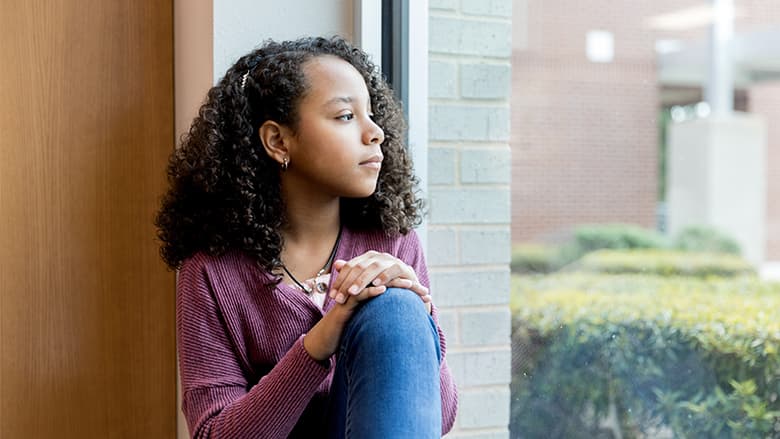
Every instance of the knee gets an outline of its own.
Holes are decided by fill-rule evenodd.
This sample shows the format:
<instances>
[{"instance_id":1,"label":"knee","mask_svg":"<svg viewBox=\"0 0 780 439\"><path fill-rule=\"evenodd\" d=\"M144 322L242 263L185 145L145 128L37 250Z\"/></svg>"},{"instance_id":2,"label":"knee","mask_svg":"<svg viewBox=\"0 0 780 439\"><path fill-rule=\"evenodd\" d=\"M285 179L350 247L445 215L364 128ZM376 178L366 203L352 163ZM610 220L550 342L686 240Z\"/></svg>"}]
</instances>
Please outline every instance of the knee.
<instances>
[{"instance_id":1,"label":"knee","mask_svg":"<svg viewBox=\"0 0 780 439\"><path fill-rule=\"evenodd\" d=\"M412 333L428 333L431 329L436 330L420 296L410 290L398 288L389 288L387 291L363 304L352 318L352 322L360 328L361 332L375 332L381 334L382 338L390 336L407 337Z\"/></svg>"},{"instance_id":2,"label":"knee","mask_svg":"<svg viewBox=\"0 0 780 439\"><path fill-rule=\"evenodd\" d=\"M352 317L342 337L341 344L342 353L349 352L353 354L350 358L360 357L363 352L370 356L375 355L385 358L406 358L410 356L418 359L427 358L441 360L438 331L432 318L428 313L419 295L407 289L390 288L382 294L364 303Z\"/></svg>"},{"instance_id":3,"label":"knee","mask_svg":"<svg viewBox=\"0 0 780 439\"><path fill-rule=\"evenodd\" d=\"M384 293L366 302L362 307L361 312L371 316L373 320L378 320L403 321L409 319L426 321L428 316L424 303L419 295L408 289L396 288L389 288Z\"/></svg>"}]
</instances>

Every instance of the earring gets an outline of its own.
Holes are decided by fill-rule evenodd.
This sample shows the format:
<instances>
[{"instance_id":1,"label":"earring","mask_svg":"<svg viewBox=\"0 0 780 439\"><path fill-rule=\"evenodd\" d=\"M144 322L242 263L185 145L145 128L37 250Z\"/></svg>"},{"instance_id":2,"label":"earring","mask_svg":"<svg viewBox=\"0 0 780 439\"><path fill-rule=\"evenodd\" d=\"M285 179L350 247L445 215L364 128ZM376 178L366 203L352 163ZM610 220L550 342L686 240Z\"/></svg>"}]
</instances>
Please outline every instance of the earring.
<instances>
[{"instance_id":1,"label":"earring","mask_svg":"<svg viewBox=\"0 0 780 439\"><path fill-rule=\"evenodd\" d=\"M289 165L289 159L286 157L283 158L283 162L281 165L281 169L283 172L287 170Z\"/></svg>"}]
</instances>

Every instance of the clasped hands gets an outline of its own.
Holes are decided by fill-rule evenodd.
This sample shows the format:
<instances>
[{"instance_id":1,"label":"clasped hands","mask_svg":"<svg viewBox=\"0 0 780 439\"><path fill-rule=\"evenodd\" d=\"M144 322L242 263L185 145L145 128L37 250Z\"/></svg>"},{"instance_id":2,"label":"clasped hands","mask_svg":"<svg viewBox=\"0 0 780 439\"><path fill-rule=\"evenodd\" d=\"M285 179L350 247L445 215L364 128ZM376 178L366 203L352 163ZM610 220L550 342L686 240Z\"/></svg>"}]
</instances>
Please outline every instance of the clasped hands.
<instances>
[{"instance_id":1,"label":"clasped hands","mask_svg":"<svg viewBox=\"0 0 780 439\"><path fill-rule=\"evenodd\" d=\"M345 305L348 301L358 303L366 299L380 295L391 287L408 289L419 295L424 303L429 314L431 310L431 299L428 288L421 284L412 268L399 259L387 253L369 251L348 261L340 260L335 260L332 269L337 275L332 284L329 294L337 303Z\"/></svg>"}]
</instances>

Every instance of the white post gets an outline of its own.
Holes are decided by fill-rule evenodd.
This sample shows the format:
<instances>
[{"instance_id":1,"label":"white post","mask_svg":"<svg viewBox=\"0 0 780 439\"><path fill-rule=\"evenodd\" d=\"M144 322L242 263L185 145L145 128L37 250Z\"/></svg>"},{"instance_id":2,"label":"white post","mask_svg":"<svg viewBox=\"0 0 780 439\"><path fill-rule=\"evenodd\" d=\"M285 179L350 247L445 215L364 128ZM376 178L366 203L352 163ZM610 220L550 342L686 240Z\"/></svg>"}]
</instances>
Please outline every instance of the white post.
<instances>
[{"instance_id":1,"label":"white post","mask_svg":"<svg viewBox=\"0 0 780 439\"><path fill-rule=\"evenodd\" d=\"M711 115L716 116L727 116L733 112L734 90L734 69L732 51L732 46L734 11L733 0L712 0L713 10L713 18L710 39L710 65L708 81L706 86L705 97L711 108Z\"/></svg>"}]
</instances>

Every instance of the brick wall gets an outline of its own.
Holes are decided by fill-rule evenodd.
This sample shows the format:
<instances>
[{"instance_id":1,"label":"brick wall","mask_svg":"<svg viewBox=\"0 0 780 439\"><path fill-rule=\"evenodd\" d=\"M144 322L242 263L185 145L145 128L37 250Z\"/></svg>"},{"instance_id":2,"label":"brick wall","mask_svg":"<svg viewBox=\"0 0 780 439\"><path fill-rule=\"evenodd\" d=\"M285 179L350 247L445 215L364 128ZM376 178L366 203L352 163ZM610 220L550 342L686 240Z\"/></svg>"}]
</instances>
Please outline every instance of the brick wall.
<instances>
[{"instance_id":1,"label":"brick wall","mask_svg":"<svg viewBox=\"0 0 780 439\"><path fill-rule=\"evenodd\" d=\"M707 36L708 27L679 31L653 29L648 24L650 18L707 3L696 0L623 1L599 0L576 2L565 0L519 0L515 2L516 18L521 11L526 28L515 32L513 44L511 137L512 155L512 241L532 241L559 237L575 225L586 223L626 222L654 228L658 196L658 116L661 106L656 69L655 40L660 39L698 40ZM780 22L780 3L775 0L735 1L738 14L735 24L736 31L747 31ZM614 62L601 64L590 62L585 56L586 32L597 29L611 31L614 36Z\"/></svg>"},{"instance_id":2,"label":"brick wall","mask_svg":"<svg viewBox=\"0 0 780 439\"><path fill-rule=\"evenodd\" d=\"M511 0L430 0L429 85L429 121L428 178L429 188L428 257L436 302L441 308L441 323L448 337L448 360L459 388L460 408L455 428L447 438L508 438L510 363L510 317L508 307L509 290L510 192L509 108L511 37Z\"/></svg>"},{"instance_id":3,"label":"brick wall","mask_svg":"<svg viewBox=\"0 0 780 439\"><path fill-rule=\"evenodd\" d=\"M513 99L512 118L512 235L514 242L541 239L562 234L573 226L584 223L628 222L654 228L658 181L656 120L659 109L653 37L644 28L642 21L652 15L653 2L611 2L603 0L573 3L562 0L529 0L525 2L528 27L524 45L513 52L512 88ZM597 28L613 32L615 43L615 60L611 63L593 63L586 59L585 45L586 33Z\"/></svg>"}]
</instances>

